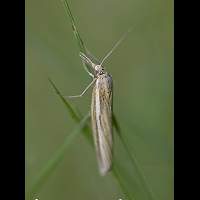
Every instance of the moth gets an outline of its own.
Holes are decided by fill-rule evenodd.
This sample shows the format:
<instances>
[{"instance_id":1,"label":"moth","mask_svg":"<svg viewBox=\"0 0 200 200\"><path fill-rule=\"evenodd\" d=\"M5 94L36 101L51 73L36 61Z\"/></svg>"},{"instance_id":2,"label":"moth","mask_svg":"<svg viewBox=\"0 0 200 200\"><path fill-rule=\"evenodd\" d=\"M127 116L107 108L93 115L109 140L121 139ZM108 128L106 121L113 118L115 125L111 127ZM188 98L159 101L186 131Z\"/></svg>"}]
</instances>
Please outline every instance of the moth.
<instances>
[{"instance_id":1,"label":"moth","mask_svg":"<svg viewBox=\"0 0 200 200\"><path fill-rule=\"evenodd\" d=\"M89 58L89 51L87 56L84 53L80 52L80 56L82 60L85 64L91 68L91 71L85 68L89 75L93 78L92 82L88 85L80 95L72 96L68 96L71 98L78 97L82 97L89 88L94 84L92 93L91 106L91 120L93 136L96 152L97 159L100 173L103 176L107 174L111 169L112 165L113 149L113 136L112 123L113 101L113 83L112 76L106 71L102 65L107 58L111 55L114 50L122 41L126 36L128 32L127 31L106 55L99 63L96 58L96 63Z\"/></svg>"}]
</instances>

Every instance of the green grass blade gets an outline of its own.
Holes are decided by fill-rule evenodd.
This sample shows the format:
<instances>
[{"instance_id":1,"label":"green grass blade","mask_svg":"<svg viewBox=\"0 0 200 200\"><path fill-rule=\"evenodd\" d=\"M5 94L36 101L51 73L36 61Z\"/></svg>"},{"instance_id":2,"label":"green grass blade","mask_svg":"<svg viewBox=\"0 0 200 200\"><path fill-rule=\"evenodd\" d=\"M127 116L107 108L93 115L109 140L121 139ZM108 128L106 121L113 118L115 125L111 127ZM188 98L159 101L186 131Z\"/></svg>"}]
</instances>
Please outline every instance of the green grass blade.
<instances>
[{"instance_id":1,"label":"green grass blade","mask_svg":"<svg viewBox=\"0 0 200 200\"><path fill-rule=\"evenodd\" d=\"M115 127L117 133L119 134L121 140L121 129L118 122L114 113L113 113L112 117L113 123L114 128Z\"/></svg>"},{"instance_id":2,"label":"green grass blade","mask_svg":"<svg viewBox=\"0 0 200 200\"><path fill-rule=\"evenodd\" d=\"M82 116L75 111L75 107L74 109L72 106L61 93L58 88L58 86L57 88L55 84L50 78L48 79L50 83L54 89L56 93L59 97L66 107L70 115L75 122L78 123L81 121L82 117ZM90 126L87 124L84 128L83 130L84 134L87 138L90 143L92 144L92 139L91 135Z\"/></svg>"},{"instance_id":3,"label":"green grass blade","mask_svg":"<svg viewBox=\"0 0 200 200\"><path fill-rule=\"evenodd\" d=\"M130 151L127 144L126 143L124 139L121 134L122 133L118 133L118 137L119 136L123 146L131 162L137 173L136 172L136 176L138 176L143 187L143 188L147 193L150 200L156 200L155 196L153 192L149 186L147 182L146 178L143 172L140 167L138 162L136 158Z\"/></svg>"},{"instance_id":4,"label":"green grass blade","mask_svg":"<svg viewBox=\"0 0 200 200\"><path fill-rule=\"evenodd\" d=\"M81 52L85 54L86 55L88 55L88 52L86 47L83 41L75 24L75 21L70 8L68 2L65 0L61 0L63 4L65 11L68 15L70 19L72 27L73 32L76 40L78 44L79 50ZM82 62L83 66L84 67L86 71L90 71L90 66L84 62Z\"/></svg>"},{"instance_id":5,"label":"green grass blade","mask_svg":"<svg viewBox=\"0 0 200 200\"><path fill-rule=\"evenodd\" d=\"M83 40L82 40L78 31L76 27L74 18L70 9L68 2L64 0L61 0L62 4L63 3L66 13L68 14L71 21L73 32L76 39L78 43L78 45L80 49L81 52L86 52L86 49L84 45Z\"/></svg>"},{"instance_id":6,"label":"green grass blade","mask_svg":"<svg viewBox=\"0 0 200 200\"><path fill-rule=\"evenodd\" d=\"M49 81L52 86L60 98L67 108L69 112L69 113L73 119L77 122L79 122L81 118L78 115L75 111L74 109L70 104L60 92L53 81L49 78L48 79Z\"/></svg>"},{"instance_id":7,"label":"green grass blade","mask_svg":"<svg viewBox=\"0 0 200 200\"><path fill-rule=\"evenodd\" d=\"M81 133L81 131L85 126L89 117L89 115L86 115L80 122L76 127L71 134L67 135L63 143L44 167L34 181L30 191L27 196L31 198L29 199L33 198L34 194L40 189L50 175L55 169L65 156L66 150L70 145L75 138Z\"/></svg>"},{"instance_id":8,"label":"green grass blade","mask_svg":"<svg viewBox=\"0 0 200 200\"><path fill-rule=\"evenodd\" d=\"M112 173L116 180L119 185L120 189L121 187L124 194L128 200L135 200L135 198L131 196L127 189L126 188L123 182L117 166L117 164L116 164L113 166Z\"/></svg>"},{"instance_id":9,"label":"green grass blade","mask_svg":"<svg viewBox=\"0 0 200 200\"><path fill-rule=\"evenodd\" d=\"M124 148L133 166L137 172L137 174L143 187L147 193L150 200L156 200L155 196L153 192L149 186L148 184L145 176L139 165L139 164L135 156L131 153L127 144L124 139L124 137L122 137L121 130L121 129L115 115L114 114L113 112L113 125L115 128L117 133Z\"/></svg>"}]
</instances>

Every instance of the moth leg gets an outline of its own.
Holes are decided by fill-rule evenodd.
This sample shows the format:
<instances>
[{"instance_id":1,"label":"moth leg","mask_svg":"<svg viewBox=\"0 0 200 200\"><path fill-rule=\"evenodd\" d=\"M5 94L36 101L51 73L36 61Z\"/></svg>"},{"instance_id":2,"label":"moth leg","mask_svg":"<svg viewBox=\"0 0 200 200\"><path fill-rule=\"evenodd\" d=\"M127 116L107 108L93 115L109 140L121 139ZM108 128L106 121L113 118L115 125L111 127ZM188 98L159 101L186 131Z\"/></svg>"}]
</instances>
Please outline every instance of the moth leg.
<instances>
[{"instance_id":1,"label":"moth leg","mask_svg":"<svg viewBox=\"0 0 200 200\"><path fill-rule=\"evenodd\" d=\"M94 64L84 53L80 52L79 55L84 62L88 64L92 67Z\"/></svg>"},{"instance_id":2,"label":"moth leg","mask_svg":"<svg viewBox=\"0 0 200 200\"><path fill-rule=\"evenodd\" d=\"M90 72L89 71L87 67L86 68L86 64L87 64L93 68L94 68L94 64L95 65L84 53L80 52L79 55L81 57L84 67L84 68L89 75L94 78L94 75Z\"/></svg>"},{"instance_id":3,"label":"moth leg","mask_svg":"<svg viewBox=\"0 0 200 200\"><path fill-rule=\"evenodd\" d=\"M73 98L82 97L85 93L92 85L96 80L96 78L94 78L90 84L86 87L80 95L70 96L67 97L69 98Z\"/></svg>"},{"instance_id":4,"label":"moth leg","mask_svg":"<svg viewBox=\"0 0 200 200\"><path fill-rule=\"evenodd\" d=\"M89 71L87 67L85 65L84 61L82 61L84 66L85 71L93 78L94 78L94 75L90 72Z\"/></svg>"}]
</instances>

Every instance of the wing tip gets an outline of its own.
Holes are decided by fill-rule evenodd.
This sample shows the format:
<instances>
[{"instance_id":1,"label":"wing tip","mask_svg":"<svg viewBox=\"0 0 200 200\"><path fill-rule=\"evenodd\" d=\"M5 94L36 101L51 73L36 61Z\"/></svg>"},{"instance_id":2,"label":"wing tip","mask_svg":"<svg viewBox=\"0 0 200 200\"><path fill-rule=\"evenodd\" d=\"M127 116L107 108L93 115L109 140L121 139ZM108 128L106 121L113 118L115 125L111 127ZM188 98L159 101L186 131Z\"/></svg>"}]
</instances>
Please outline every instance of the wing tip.
<instances>
[{"instance_id":1,"label":"wing tip","mask_svg":"<svg viewBox=\"0 0 200 200\"><path fill-rule=\"evenodd\" d=\"M112 163L111 162L106 165L102 166L99 167L100 175L103 176L107 175L110 170L111 172L112 167Z\"/></svg>"}]
</instances>

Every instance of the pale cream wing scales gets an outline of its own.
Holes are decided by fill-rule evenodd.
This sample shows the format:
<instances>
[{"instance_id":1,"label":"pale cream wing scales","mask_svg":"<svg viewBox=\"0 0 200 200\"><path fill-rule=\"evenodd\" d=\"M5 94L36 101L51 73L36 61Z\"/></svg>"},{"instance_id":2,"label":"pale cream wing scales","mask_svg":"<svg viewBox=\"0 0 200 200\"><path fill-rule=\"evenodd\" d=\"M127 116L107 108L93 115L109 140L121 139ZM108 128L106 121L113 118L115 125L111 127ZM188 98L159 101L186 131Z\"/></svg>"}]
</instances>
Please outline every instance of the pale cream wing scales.
<instances>
[{"instance_id":1,"label":"pale cream wing scales","mask_svg":"<svg viewBox=\"0 0 200 200\"><path fill-rule=\"evenodd\" d=\"M101 175L105 175L110 169L112 164L112 149L113 145L112 126L112 80L111 76L106 73L107 74L100 75L97 79L95 85L93 89L92 98L91 111L91 115L93 134L96 151L98 163Z\"/></svg>"}]
</instances>

